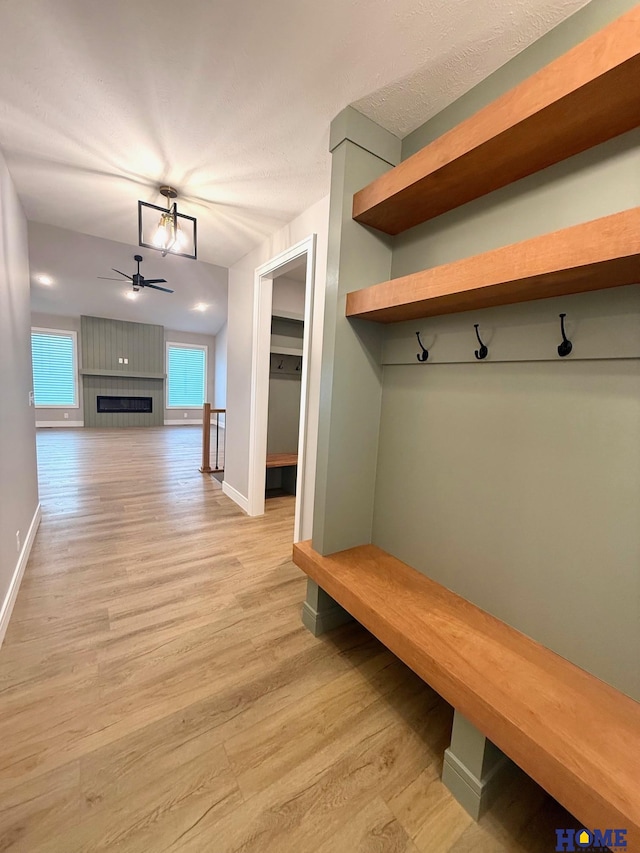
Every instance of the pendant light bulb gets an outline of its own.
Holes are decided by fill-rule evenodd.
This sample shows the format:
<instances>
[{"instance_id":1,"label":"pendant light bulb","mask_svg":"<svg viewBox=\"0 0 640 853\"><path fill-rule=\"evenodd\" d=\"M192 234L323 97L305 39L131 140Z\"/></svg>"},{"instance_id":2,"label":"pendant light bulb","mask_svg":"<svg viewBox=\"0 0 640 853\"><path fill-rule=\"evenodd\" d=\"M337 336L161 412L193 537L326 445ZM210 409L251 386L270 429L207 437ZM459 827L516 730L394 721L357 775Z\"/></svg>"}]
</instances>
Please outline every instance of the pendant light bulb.
<instances>
[{"instance_id":1,"label":"pendant light bulb","mask_svg":"<svg viewBox=\"0 0 640 853\"><path fill-rule=\"evenodd\" d=\"M166 227L163 222L164 216L159 223L153 238L153 242L156 247L160 249L164 249L167 239L167 231Z\"/></svg>"},{"instance_id":2,"label":"pendant light bulb","mask_svg":"<svg viewBox=\"0 0 640 853\"><path fill-rule=\"evenodd\" d=\"M153 239L153 242L155 246L165 252L169 251L173 246L177 239L175 217L170 211L161 215L156 232Z\"/></svg>"},{"instance_id":3,"label":"pendant light bulb","mask_svg":"<svg viewBox=\"0 0 640 853\"><path fill-rule=\"evenodd\" d=\"M187 239L184 231L178 223L176 227L175 238L175 244L178 249L181 249L185 247L187 243Z\"/></svg>"}]
</instances>

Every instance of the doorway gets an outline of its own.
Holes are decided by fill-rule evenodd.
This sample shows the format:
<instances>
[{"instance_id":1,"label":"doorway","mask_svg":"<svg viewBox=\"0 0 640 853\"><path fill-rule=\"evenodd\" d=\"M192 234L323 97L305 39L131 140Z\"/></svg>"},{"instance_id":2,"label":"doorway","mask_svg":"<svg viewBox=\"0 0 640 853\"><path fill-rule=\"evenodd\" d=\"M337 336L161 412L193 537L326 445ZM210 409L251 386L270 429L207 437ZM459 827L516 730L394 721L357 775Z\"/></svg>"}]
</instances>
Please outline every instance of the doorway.
<instances>
[{"instance_id":1,"label":"doorway","mask_svg":"<svg viewBox=\"0 0 640 853\"><path fill-rule=\"evenodd\" d=\"M305 285L306 279L306 257L299 259L299 265L290 268L283 274L274 275L273 288L270 353L269 390L267 427L266 498L289 494L296 495L303 354Z\"/></svg>"},{"instance_id":2,"label":"doorway","mask_svg":"<svg viewBox=\"0 0 640 853\"><path fill-rule=\"evenodd\" d=\"M316 236L312 235L269 261L256 270L254 284L254 322L250 426L248 515L264 515L267 484L296 494L294 541L300 541L305 498L306 466L308 455L308 412L311 340L312 333ZM268 454L272 464L267 468Z\"/></svg>"}]
</instances>

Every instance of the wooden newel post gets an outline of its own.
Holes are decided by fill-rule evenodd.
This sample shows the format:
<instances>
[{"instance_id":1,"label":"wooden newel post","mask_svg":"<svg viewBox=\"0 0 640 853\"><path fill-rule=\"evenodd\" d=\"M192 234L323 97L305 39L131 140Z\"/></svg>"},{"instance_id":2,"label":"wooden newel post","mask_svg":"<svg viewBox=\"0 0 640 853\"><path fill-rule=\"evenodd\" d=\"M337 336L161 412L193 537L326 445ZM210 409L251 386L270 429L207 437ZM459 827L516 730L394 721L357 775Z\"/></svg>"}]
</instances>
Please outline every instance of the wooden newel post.
<instances>
[{"instance_id":1,"label":"wooden newel post","mask_svg":"<svg viewBox=\"0 0 640 853\"><path fill-rule=\"evenodd\" d=\"M211 403L205 403L203 407L203 430L202 453L202 465L199 469L200 473L212 473L212 470L210 466L210 439L211 417Z\"/></svg>"}]
</instances>

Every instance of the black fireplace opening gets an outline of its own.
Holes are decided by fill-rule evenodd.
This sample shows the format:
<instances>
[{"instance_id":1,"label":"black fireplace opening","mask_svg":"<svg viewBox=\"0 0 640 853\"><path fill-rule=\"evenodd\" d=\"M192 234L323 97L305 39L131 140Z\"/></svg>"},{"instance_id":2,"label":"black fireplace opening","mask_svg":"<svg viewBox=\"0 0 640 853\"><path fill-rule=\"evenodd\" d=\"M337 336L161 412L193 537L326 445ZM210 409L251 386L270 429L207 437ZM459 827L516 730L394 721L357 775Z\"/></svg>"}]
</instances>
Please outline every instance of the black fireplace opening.
<instances>
[{"instance_id":1,"label":"black fireplace opening","mask_svg":"<svg viewBox=\"0 0 640 853\"><path fill-rule=\"evenodd\" d=\"M152 397L132 396L109 396L97 395L97 413L153 413Z\"/></svg>"}]
</instances>

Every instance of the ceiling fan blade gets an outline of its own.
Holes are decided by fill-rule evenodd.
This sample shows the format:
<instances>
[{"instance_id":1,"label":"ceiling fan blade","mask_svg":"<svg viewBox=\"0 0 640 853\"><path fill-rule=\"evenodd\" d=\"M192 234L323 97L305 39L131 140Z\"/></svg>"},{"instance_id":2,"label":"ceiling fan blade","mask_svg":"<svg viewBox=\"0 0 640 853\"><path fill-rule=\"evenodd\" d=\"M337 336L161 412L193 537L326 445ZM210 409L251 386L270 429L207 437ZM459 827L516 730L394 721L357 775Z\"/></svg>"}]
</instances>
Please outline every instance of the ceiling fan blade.
<instances>
[{"instance_id":1,"label":"ceiling fan blade","mask_svg":"<svg viewBox=\"0 0 640 853\"><path fill-rule=\"evenodd\" d=\"M153 289L156 289L163 292L170 293L174 293L174 291L170 289L161 287L158 286L153 284L149 284L145 281L144 287L149 287Z\"/></svg>"},{"instance_id":2,"label":"ceiling fan blade","mask_svg":"<svg viewBox=\"0 0 640 853\"><path fill-rule=\"evenodd\" d=\"M130 276L114 268L112 268L113 270L114 271L123 276L131 281L133 280L132 276Z\"/></svg>"},{"instance_id":3,"label":"ceiling fan blade","mask_svg":"<svg viewBox=\"0 0 640 853\"><path fill-rule=\"evenodd\" d=\"M103 277L99 276L98 279L105 280L117 281L122 282L123 280L119 278L118 279L113 277Z\"/></svg>"},{"instance_id":4,"label":"ceiling fan blade","mask_svg":"<svg viewBox=\"0 0 640 853\"><path fill-rule=\"evenodd\" d=\"M166 283L166 279L160 278L162 279L144 279L145 285L149 284L150 285L155 284Z\"/></svg>"}]
</instances>

